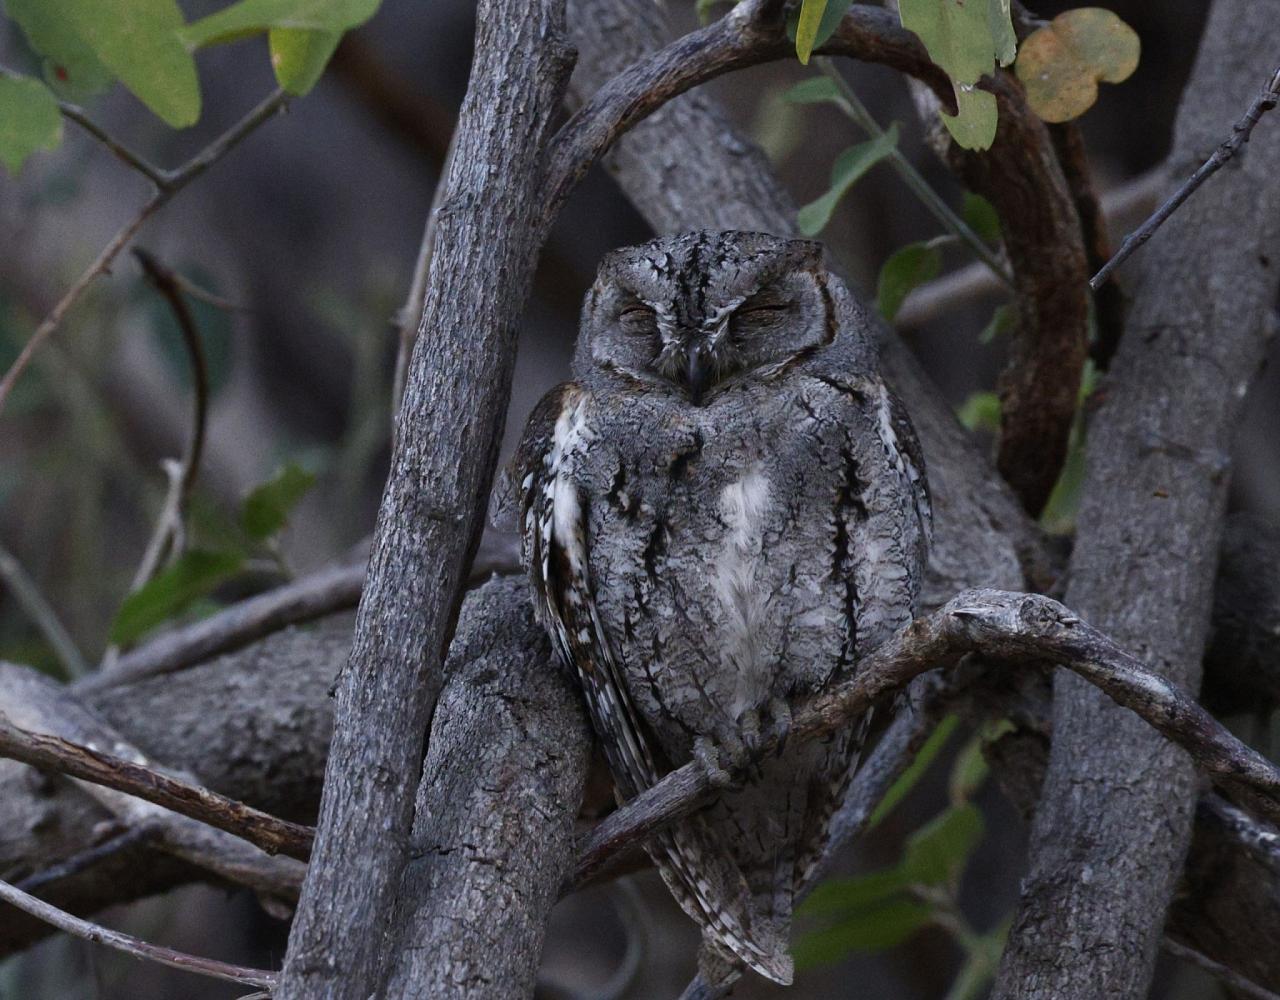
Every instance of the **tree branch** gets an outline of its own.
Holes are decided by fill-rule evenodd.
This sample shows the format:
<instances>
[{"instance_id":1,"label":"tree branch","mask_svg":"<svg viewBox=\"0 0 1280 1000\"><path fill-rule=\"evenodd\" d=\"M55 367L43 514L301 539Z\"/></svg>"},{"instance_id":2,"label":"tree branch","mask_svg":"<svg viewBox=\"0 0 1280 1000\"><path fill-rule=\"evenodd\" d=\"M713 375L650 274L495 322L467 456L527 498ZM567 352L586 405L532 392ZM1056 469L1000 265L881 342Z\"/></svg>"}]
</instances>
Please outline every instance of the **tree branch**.
<instances>
[{"instance_id":1,"label":"tree branch","mask_svg":"<svg viewBox=\"0 0 1280 1000\"><path fill-rule=\"evenodd\" d=\"M1134 265L1138 269L1128 327L1091 415L1082 498L1065 599L1170 682L1194 691L1199 683L1229 469L1229 451L1243 392L1260 364L1278 283L1273 261L1280 252L1280 131L1257 133L1258 148L1174 216ZM994 996L1024 1000L1087 994L1100 981L1118 996L1145 994L1161 939L1165 912L1186 850L1197 778L1187 758L1077 678L1056 676L1051 757L1032 831L1030 866ZM1212 144L1274 59L1280 35L1273 5L1216 0L1179 113L1167 177Z\"/></svg>"},{"instance_id":2,"label":"tree branch","mask_svg":"<svg viewBox=\"0 0 1280 1000\"><path fill-rule=\"evenodd\" d=\"M132 219L123 226L56 304L37 328L0 381L0 413L17 380L29 365L37 349L57 328L66 314L96 278L108 272L115 259L146 222L182 189L287 104L288 95L278 89L238 122L180 167L172 171L160 171L152 178L154 189L151 196Z\"/></svg>"},{"instance_id":3,"label":"tree branch","mask_svg":"<svg viewBox=\"0 0 1280 1000\"><path fill-rule=\"evenodd\" d=\"M145 764L123 758L96 748L79 745L52 735L28 731L12 723L0 709L0 755L29 765L63 774L129 794L241 837L270 854L282 853L305 861L310 854L313 830L275 817L213 792L167 775Z\"/></svg>"},{"instance_id":4,"label":"tree branch","mask_svg":"<svg viewBox=\"0 0 1280 1000\"><path fill-rule=\"evenodd\" d=\"M0 880L0 899L9 904L63 931L91 942L108 946L137 958L158 963L173 968L225 981L271 989L276 981L276 974L269 971L233 965L160 947L121 932L114 931L78 918L46 903Z\"/></svg>"},{"instance_id":5,"label":"tree branch","mask_svg":"<svg viewBox=\"0 0 1280 1000\"><path fill-rule=\"evenodd\" d=\"M989 590L963 592L937 612L913 622L859 661L853 679L814 696L796 710L788 740L801 743L830 733L929 669L953 666L964 655L975 654L990 662L1031 662L1052 664L1072 671L1192 755L1202 770L1224 787L1241 796L1271 821L1280 820L1280 769L1234 737L1185 692L1149 670L1104 635L1057 602L1046 597ZM569 884L576 884L594 876L614 852L646 838L702 806L714 792L708 773L695 760L677 769L600 823L583 846ZM776 748L770 741L761 747L761 756Z\"/></svg>"}]
</instances>

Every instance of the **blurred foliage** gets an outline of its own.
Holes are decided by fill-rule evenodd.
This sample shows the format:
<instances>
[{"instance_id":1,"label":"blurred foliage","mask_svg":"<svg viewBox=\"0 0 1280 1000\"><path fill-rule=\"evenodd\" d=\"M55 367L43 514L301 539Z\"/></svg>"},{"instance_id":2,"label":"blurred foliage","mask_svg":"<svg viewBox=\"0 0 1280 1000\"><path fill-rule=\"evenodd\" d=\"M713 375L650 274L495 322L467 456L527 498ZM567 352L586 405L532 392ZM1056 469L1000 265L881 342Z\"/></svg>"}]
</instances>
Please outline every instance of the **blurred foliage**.
<instances>
[{"instance_id":1,"label":"blurred foliage","mask_svg":"<svg viewBox=\"0 0 1280 1000\"><path fill-rule=\"evenodd\" d=\"M1064 122L1079 117L1096 102L1099 82L1119 83L1129 78L1138 66L1141 44L1136 33L1112 12L1101 8L1079 8L1064 12L1028 36L1023 42L1015 64L1015 72L1025 88L1028 102L1037 115L1049 122Z\"/></svg>"},{"instance_id":2,"label":"blurred foliage","mask_svg":"<svg viewBox=\"0 0 1280 1000\"><path fill-rule=\"evenodd\" d=\"M877 309L887 322L892 322L909 292L916 287L937 277L941 268L941 254L935 241L911 243L892 254L882 266L878 276L876 302Z\"/></svg>"},{"instance_id":3,"label":"blurred foliage","mask_svg":"<svg viewBox=\"0 0 1280 1000\"><path fill-rule=\"evenodd\" d=\"M898 130L895 122L884 135L871 139L849 148L839 155L832 166L829 190L818 198L802 207L797 214L797 225L801 232L808 236L816 235L827 225L836 206L844 195L867 171L890 155L895 147L898 139Z\"/></svg>"}]
</instances>

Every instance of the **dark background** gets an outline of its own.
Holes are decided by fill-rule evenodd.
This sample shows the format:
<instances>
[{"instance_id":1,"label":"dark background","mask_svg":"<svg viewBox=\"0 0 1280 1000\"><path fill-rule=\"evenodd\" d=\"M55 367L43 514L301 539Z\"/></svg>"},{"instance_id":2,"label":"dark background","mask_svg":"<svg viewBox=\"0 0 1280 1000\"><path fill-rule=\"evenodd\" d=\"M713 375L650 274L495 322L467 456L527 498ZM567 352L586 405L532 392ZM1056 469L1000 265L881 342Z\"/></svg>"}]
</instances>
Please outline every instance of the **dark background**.
<instances>
[{"instance_id":1,"label":"dark background","mask_svg":"<svg viewBox=\"0 0 1280 1000\"><path fill-rule=\"evenodd\" d=\"M462 0L386 0L375 18L349 38L320 85L192 186L145 228L138 242L176 269L243 307L239 312L197 308L213 369L212 423L199 486L196 530L214 538L241 497L285 460L299 460L321 477L284 535L287 560L299 572L330 561L370 532L388 457L390 376L395 354L394 313L402 305L452 123L465 88L473 27L473 5ZM27 567L91 660L102 654L109 625L141 556L165 487L159 460L180 454L187 433L188 383L172 320L126 255L72 312L21 383L0 421L0 543ZM0 179L0 363L6 368L39 319L146 196L144 183L70 123L62 149L33 159L18 179ZM637 933L646 943L642 972L620 997L673 996L692 970L695 933L651 874L635 878L635 888L594 889L561 905L548 938L544 972L546 997L588 997L610 978ZM506 442L510 448L537 397L566 373L580 300L604 251L651 235L603 172L597 169L572 199L552 236L524 322ZM1193 0L1153 3L1107 2L1139 32L1143 46L1141 65L1129 82L1107 87L1083 123L1099 188L1110 189L1159 164L1168 149L1173 114L1194 53L1206 6ZM742 127L767 149L800 204L822 194L833 158L862 136L835 109L785 105L780 93L811 72L793 62L761 67L712 85ZM248 964L278 966L288 932L247 894L196 887L103 916L103 922L175 947ZM199 57L206 109L198 127L175 134L119 87L90 109L95 119L161 164L175 165L208 142L274 86L263 40L206 51ZM143 965L75 940L52 939L26 955L0 962L2 998L234 997L247 991ZM891 170L882 164L852 190L824 233L859 294L874 291L877 269L894 248L941 232ZM944 933L929 929L892 950L801 975L790 996L945 997L961 953ZM1004 345L977 341L999 298L980 299L907 336L950 403L994 386ZM973 924L985 930L1010 913L1023 861L1024 826L993 787L978 795L989 831L964 880L963 903ZM1265 372L1254 387L1237 448L1232 505L1280 518L1280 386ZM847 76L881 123L901 122L904 147L936 188L958 207L960 189L924 149L903 80L885 69L850 64ZM922 787L847 859L849 870L869 870L895 860L903 837L941 807L946 754ZM7 594L0 590L0 658L52 666L50 652ZM1155 995L1182 998L1218 996L1202 974L1167 963ZM15 27L0 21L0 60L17 69L33 66ZM272 583L267 574L246 577L215 595L225 602ZM691 3L671 1L668 13L683 28L693 24ZM737 996L783 995L753 979ZM968 263L962 250L948 249L947 268ZM183 3L192 18L220 4ZM1045 3L1036 12L1048 17L1069 5Z\"/></svg>"}]
</instances>

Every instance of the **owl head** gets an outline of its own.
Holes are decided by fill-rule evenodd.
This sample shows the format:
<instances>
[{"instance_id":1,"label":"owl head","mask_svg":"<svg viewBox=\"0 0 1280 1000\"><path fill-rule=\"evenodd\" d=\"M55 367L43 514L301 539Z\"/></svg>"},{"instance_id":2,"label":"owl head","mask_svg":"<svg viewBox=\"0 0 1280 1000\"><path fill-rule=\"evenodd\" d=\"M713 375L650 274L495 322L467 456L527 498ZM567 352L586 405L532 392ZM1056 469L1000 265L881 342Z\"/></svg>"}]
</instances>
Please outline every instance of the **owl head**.
<instances>
[{"instance_id":1,"label":"owl head","mask_svg":"<svg viewBox=\"0 0 1280 1000\"><path fill-rule=\"evenodd\" d=\"M600 371L686 396L696 406L711 400L719 389L748 376L776 370L834 343L842 332L866 326L847 322L855 308L844 286L824 268L820 243L749 232L697 232L665 237L607 254L586 300L574 368L578 378Z\"/></svg>"}]
</instances>

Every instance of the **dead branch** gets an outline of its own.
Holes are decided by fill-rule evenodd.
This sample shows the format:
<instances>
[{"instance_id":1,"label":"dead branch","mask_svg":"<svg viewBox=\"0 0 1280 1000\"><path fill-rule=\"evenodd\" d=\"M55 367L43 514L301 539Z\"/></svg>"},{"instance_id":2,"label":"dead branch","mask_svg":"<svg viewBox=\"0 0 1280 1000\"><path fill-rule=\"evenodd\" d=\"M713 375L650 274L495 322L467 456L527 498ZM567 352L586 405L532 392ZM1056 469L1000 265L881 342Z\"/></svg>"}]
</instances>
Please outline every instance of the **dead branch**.
<instances>
[{"instance_id":1,"label":"dead branch","mask_svg":"<svg viewBox=\"0 0 1280 1000\"><path fill-rule=\"evenodd\" d=\"M13 724L4 712L0 710L0 755L35 767L60 773L129 794L241 837L270 854L282 853L305 861L310 854L313 830L275 817L211 791L170 776L149 766L91 746L83 746L49 734L29 731Z\"/></svg>"},{"instance_id":2,"label":"dead branch","mask_svg":"<svg viewBox=\"0 0 1280 1000\"><path fill-rule=\"evenodd\" d=\"M108 946L137 958L220 980L270 989L275 985L276 974L269 971L233 965L180 952L148 943L132 936L88 922L58 909L0 880L0 899L63 931L91 942Z\"/></svg>"}]
</instances>

